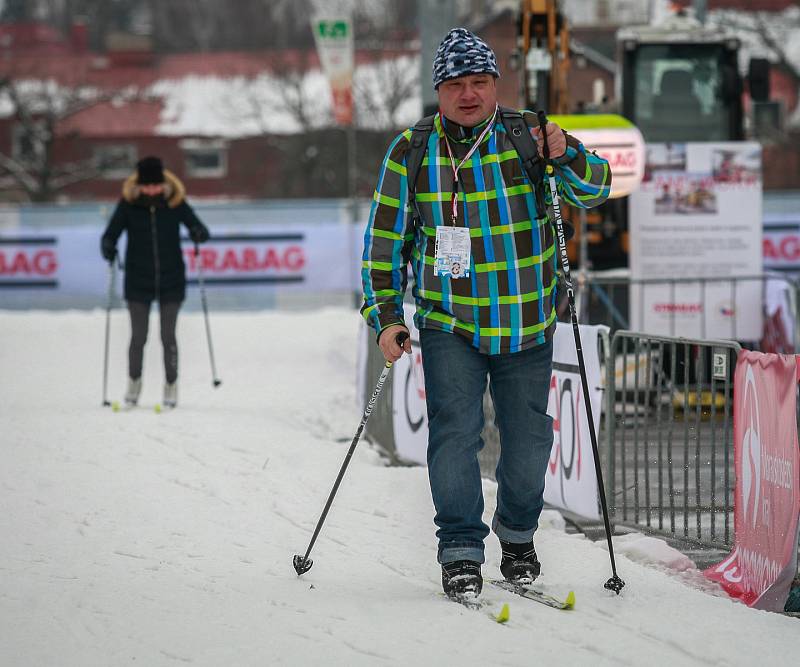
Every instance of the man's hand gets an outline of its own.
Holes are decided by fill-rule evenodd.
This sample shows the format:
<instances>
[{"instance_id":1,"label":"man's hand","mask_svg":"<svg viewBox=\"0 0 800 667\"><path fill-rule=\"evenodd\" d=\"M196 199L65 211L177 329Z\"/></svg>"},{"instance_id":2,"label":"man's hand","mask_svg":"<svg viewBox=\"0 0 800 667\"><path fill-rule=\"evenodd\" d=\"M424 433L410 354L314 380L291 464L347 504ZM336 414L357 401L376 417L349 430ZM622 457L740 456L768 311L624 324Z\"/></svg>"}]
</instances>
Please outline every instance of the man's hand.
<instances>
[{"instance_id":1,"label":"man's hand","mask_svg":"<svg viewBox=\"0 0 800 667\"><path fill-rule=\"evenodd\" d=\"M378 341L379 346L386 360L393 363L399 359L404 352L410 354L412 350L410 336L407 328L402 325L399 324L395 325L391 325L382 331ZM406 336L402 346L397 343L397 336L404 333Z\"/></svg>"},{"instance_id":2,"label":"man's hand","mask_svg":"<svg viewBox=\"0 0 800 667\"><path fill-rule=\"evenodd\" d=\"M548 146L549 146L549 158L552 159L560 157L566 152L567 146L566 138L561 128L555 122L548 122L546 126ZM541 156L544 157L544 141L539 127L532 127L531 132L537 142L538 149Z\"/></svg>"}]
</instances>

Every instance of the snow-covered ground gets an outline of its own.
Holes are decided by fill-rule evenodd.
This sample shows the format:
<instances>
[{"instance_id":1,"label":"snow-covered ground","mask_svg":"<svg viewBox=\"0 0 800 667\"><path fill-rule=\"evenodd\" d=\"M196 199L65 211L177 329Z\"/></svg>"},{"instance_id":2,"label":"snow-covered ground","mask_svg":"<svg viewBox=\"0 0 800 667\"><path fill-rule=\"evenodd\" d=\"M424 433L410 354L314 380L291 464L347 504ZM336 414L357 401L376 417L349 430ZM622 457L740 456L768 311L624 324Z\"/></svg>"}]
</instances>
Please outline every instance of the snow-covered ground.
<instances>
[{"instance_id":1,"label":"snow-covered ground","mask_svg":"<svg viewBox=\"0 0 800 667\"><path fill-rule=\"evenodd\" d=\"M322 312L213 314L212 326L222 387L212 390L202 315L185 313L178 322L181 357L180 408L166 415L147 408L117 413L100 407L104 313L0 313L0 655L1 665L583 665L708 665L793 664L800 648L800 628L796 620L747 608L720 595L681 559L640 542L620 545L619 571L628 584L619 598L602 588L610 570L603 546L564 532L557 513L547 513L536 542L543 564L542 589L559 594L575 589L578 607L572 612L556 611L493 589L484 591L496 612L507 601L512 615L505 626L445 600L439 594L431 500L424 468L388 468L368 445L358 449L314 551L314 569L298 579L291 565L292 554L303 552L359 420L355 396L356 312L331 308ZM112 321L111 397L122 397L128 324L119 310ZM155 318L147 351L143 403L149 407L161 399L160 352ZM485 576L497 573L500 552L494 537L488 538ZM486 482L487 512L493 507L494 486Z\"/></svg>"}]
</instances>

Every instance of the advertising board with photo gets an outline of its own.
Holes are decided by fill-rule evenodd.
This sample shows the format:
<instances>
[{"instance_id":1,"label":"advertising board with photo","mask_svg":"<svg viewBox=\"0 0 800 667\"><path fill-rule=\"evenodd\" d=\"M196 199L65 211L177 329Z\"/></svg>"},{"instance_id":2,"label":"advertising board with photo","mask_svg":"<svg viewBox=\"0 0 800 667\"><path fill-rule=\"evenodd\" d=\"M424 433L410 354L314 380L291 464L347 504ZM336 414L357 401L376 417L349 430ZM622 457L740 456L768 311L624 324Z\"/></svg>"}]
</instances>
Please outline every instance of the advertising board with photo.
<instances>
[{"instance_id":1,"label":"advertising board with photo","mask_svg":"<svg viewBox=\"0 0 800 667\"><path fill-rule=\"evenodd\" d=\"M762 285L760 280L745 279L762 274L762 193L760 145L754 142L722 142L712 143L648 144L644 179L639 190L631 194L629 207L631 290L630 327L655 334L708 338L760 339L762 332Z\"/></svg>"}]
</instances>

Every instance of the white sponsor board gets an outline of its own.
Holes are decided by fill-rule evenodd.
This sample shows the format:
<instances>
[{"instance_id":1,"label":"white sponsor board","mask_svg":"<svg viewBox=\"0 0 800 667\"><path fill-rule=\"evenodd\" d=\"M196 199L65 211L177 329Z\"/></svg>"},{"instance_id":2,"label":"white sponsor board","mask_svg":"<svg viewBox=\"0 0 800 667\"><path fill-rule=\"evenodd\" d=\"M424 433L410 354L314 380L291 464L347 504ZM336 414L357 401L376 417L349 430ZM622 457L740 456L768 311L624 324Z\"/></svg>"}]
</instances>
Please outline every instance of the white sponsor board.
<instances>
[{"instance_id":1,"label":"white sponsor board","mask_svg":"<svg viewBox=\"0 0 800 667\"><path fill-rule=\"evenodd\" d=\"M545 501L589 518L598 518L597 484L592 449L571 325L559 323L554 340L554 368L549 392L548 413L554 418L554 443L546 474ZM395 363L392 371L393 425L395 451L400 459L426 465L428 426L421 350L419 344L419 333L413 324L413 306L406 305L405 319L411 333L413 355L404 355ZM598 346L600 331L607 331L606 327L581 325L581 333L596 432L599 427L602 405L602 386Z\"/></svg>"},{"instance_id":2,"label":"white sponsor board","mask_svg":"<svg viewBox=\"0 0 800 667\"><path fill-rule=\"evenodd\" d=\"M414 324L413 317L415 307L409 304L404 304L405 320L411 335L412 355L404 354L393 366L393 432L397 455L402 459L426 465L427 460L428 422L421 350L419 339L419 331Z\"/></svg>"},{"instance_id":3,"label":"white sponsor board","mask_svg":"<svg viewBox=\"0 0 800 667\"><path fill-rule=\"evenodd\" d=\"M582 387L572 325L559 322L554 339L554 357L547 413L554 419L554 443L547 469L544 498L547 503L563 508L588 518L599 518L597 482L589 426ZM602 409L603 387L598 346L601 332L608 333L608 327L580 325L580 333L591 403L595 434L598 433Z\"/></svg>"},{"instance_id":4,"label":"white sponsor board","mask_svg":"<svg viewBox=\"0 0 800 667\"><path fill-rule=\"evenodd\" d=\"M723 142L718 143L648 144L645 177L640 188L630 196L630 266L632 280L665 280L664 284L633 285L631 291L630 328L650 333L706 338L732 338L740 340L758 340L762 334L762 286L759 280L732 282L735 278L760 275L762 271L762 193L760 145L754 142ZM704 278L708 280L689 283L665 283L673 278Z\"/></svg>"},{"instance_id":5,"label":"white sponsor board","mask_svg":"<svg viewBox=\"0 0 800 667\"><path fill-rule=\"evenodd\" d=\"M355 288L354 273L350 266L351 226L338 223L251 225L240 228L228 225L223 232L211 227L212 240L201 246L196 258L193 244L186 238L183 247L189 285L196 284L201 261L205 283L211 288L230 290L274 290L319 293ZM107 284L107 264L100 255L99 244L102 228L64 226L24 231L20 229L0 233L0 308L23 299L29 307L36 307L40 300L52 303L54 296L66 306L73 300L96 298L98 305L105 303ZM124 260L126 239L124 233L117 245ZM120 296L122 280L117 280Z\"/></svg>"}]
</instances>

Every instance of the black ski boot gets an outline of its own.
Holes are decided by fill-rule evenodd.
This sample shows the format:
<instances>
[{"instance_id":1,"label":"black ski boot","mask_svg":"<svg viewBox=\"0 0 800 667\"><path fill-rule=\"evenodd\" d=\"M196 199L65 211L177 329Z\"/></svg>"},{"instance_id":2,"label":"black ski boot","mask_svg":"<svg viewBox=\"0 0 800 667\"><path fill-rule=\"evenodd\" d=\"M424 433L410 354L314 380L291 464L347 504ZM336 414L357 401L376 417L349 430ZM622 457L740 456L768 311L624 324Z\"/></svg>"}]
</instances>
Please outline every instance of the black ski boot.
<instances>
[{"instance_id":1,"label":"black ski boot","mask_svg":"<svg viewBox=\"0 0 800 667\"><path fill-rule=\"evenodd\" d=\"M509 582L522 585L530 585L540 575L540 565L534 548L533 541L526 543L512 543L500 540L502 555L500 569L503 576Z\"/></svg>"},{"instance_id":2,"label":"black ski boot","mask_svg":"<svg viewBox=\"0 0 800 667\"><path fill-rule=\"evenodd\" d=\"M454 599L475 598L480 594L483 582L480 563L466 559L442 564L442 587L447 596Z\"/></svg>"}]
</instances>

